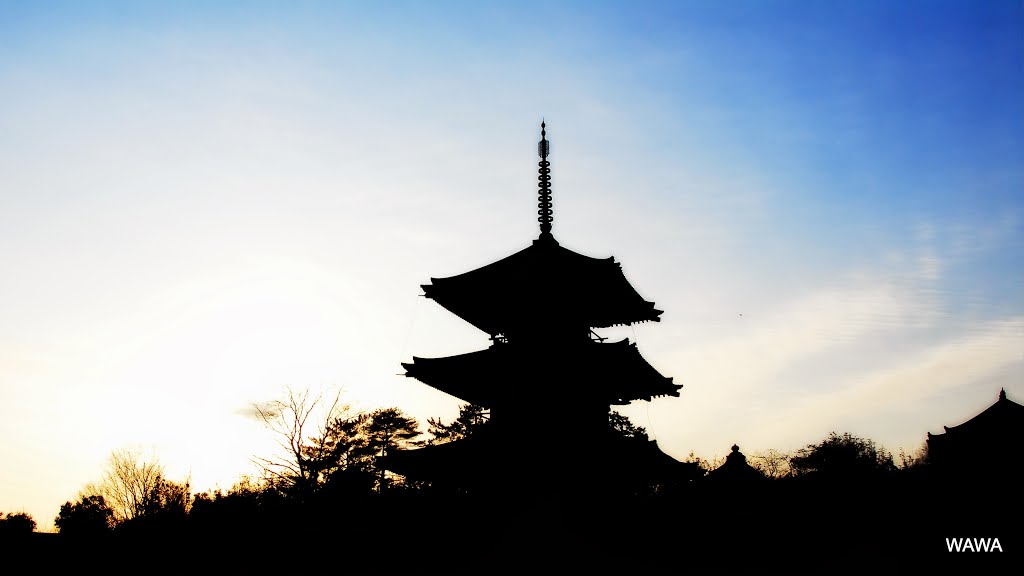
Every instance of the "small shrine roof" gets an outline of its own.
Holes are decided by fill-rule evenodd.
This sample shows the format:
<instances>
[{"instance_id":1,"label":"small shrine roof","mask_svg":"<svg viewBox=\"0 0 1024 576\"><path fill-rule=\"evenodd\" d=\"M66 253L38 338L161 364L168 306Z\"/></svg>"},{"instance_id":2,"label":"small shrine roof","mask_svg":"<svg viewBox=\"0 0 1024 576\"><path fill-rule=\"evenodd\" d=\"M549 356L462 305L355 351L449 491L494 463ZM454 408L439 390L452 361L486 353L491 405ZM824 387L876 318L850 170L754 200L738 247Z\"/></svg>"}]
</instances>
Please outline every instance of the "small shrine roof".
<instances>
[{"instance_id":1,"label":"small shrine roof","mask_svg":"<svg viewBox=\"0 0 1024 576\"><path fill-rule=\"evenodd\" d=\"M762 473L747 463L746 458L739 450L739 446L734 444L729 455L727 455L726 460L721 466L709 472L705 479L709 481L722 482L759 482L768 479Z\"/></svg>"}]
</instances>

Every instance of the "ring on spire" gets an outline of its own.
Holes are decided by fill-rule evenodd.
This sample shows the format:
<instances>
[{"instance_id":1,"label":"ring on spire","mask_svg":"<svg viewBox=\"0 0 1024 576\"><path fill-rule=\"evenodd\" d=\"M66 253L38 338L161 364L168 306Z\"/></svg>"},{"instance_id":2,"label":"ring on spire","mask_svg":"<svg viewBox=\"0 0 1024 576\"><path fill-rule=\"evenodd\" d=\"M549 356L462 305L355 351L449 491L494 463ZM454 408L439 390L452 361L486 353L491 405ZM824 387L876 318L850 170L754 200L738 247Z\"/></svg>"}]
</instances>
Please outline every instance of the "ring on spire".
<instances>
[{"instance_id":1,"label":"ring on spire","mask_svg":"<svg viewBox=\"0 0 1024 576\"><path fill-rule=\"evenodd\" d=\"M546 139L546 124L542 120L541 129L542 138L538 144L538 153L541 159L539 166L538 220L542 235L550 235L552 227L553 218L552 201L550 185L551 178L550 173L550 164L547 160L549 153L549 143Z\"/></svg>"}]
</instances>

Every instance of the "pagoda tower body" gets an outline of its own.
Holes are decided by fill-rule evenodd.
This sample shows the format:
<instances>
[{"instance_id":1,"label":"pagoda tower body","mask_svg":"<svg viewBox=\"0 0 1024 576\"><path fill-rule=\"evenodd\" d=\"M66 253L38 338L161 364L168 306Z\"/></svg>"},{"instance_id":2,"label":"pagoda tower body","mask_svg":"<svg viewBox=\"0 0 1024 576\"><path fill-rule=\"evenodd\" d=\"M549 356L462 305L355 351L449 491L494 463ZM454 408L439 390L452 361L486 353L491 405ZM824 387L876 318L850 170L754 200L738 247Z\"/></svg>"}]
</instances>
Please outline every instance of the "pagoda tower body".
<instances>
[{"instance_id":1,"label":"pagoda tower body","mask_svg":"<svg viewBox=\"0 0 1024 576\"><path fill-rule=\"evenodd\" d=\"M654 369L628 340L605 342L593 329L658 320L662 312L635 292L614 258L592 258L561 247L552 234L551 177L545 126L542 122L539 156L538 238L527 248L483 267L456 276L433 279L423 287L424 295L489 335L492 344L486 349L443 358L417 358L403 364L407 375L462 400L490 409L490 420L483 432L458 441L403 453L388 466L401 474L487 490L544 491L568 478L603 478L615 466L632 466L630 458L610 457L613 443L608 424L610 406L663 396L678 396L680 387Z\"/></svg>"}]
</instances>

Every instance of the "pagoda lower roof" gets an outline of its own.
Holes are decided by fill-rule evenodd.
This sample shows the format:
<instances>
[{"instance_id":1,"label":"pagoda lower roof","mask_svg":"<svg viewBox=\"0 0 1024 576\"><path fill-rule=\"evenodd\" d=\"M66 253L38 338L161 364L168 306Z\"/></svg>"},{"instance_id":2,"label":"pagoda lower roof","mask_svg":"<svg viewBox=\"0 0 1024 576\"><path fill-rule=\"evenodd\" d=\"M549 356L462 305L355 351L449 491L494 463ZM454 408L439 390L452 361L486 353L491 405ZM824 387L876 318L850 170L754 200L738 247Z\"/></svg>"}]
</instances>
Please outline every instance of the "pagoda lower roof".
<instances>
[{"instance_id":1,"label":"pagoda lower roof","mask_svg":"<svg viewBox=\"0 0 1024 576\"><path fill-rule=\"evenodd\" d=\"M513 453L493 435L485 431L457 441L423 447L418 449L397 451L388 455L383 465L386 469L412 478L472 484L482 481L493 481L493 475L505 466L516 466L520 463L506 461L514 454L550 454L549 442L527 439L520 441ZM695 478L702 474L695 463L681 462L662 451L654 440L610 438L603 441L593 455L603 462L612 463L606 473L621 475L630 474L654 477L677 476ZM580 446L579 451L594 447ZM537 465L534 459L529 465Z\"/></svg>"},{"instance_id":2,"label":"pagoda lower roof","mask_svg":"<svg viewBox=\"0 0 1024 576\"><path fill-rule=\"evenodd\" d=\"M490 475L497 462L498 451L495 450L489 434L479 433L472 436L452 442L432 445L417 449L396 451L388 454L383 463L384 469L418 479L423 479L453 481L457 480L474 484Z\"/></svg>"},{"instance_id":3,"label":"pagoda lower roof","mask_svg":"<svg viewBox=\"0 0 1024 576\"><path fill-rule=\"evenodd\" d=\"M492 336L534 323L554 320L568 324L596 328L659 320L662 311L655 309L653 302L645 301L627 281L618 263L611 257L603 259L589 257L564 248L551 235L543 235L530 246L495 262L469 272L446 278L431 278L431 284L423 285L425 296Z\"/></svg>"},{"instance_id":4,"label":"pagoda lower roof","mask_svg":"<svg viewBox=\"0 0 1024 576\"><path fill-rule=\"evenodd\" d=\"M512 344L498 343L486 349L454 356L435 358L414 357L412 363L403 363L407 375L461 400L491 408L497 397L508 397L511 389L523 397L545 397L554 393L592 397L596 395L608 404L626 404L634 400L648 400L661 396L678 396L681 385L673 384L672 378L663 376L642 357L635 345L626 339L613 343L588 342L569 351L525 351ZM552 378L540 381L528 375L537 373L528 367L541 365L545 374L556 374L554 382L560 389L552 390ZM551 366L556 360L561 366Z\"/></svg>"}]
</instances>

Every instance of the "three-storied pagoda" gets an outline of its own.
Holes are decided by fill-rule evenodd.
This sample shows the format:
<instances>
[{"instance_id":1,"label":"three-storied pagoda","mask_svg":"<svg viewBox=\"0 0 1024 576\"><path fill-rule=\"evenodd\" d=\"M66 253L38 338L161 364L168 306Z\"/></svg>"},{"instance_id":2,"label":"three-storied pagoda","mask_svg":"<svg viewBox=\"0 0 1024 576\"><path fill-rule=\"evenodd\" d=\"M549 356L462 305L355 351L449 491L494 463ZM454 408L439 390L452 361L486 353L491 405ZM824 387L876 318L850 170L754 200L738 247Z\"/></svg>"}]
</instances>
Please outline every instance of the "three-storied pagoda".
<instances>
[{"instance_id":1,"label":"three-storied pagoda","mask_svg":"<svg viewBox=\"0 0 1024 576\"><path fill-rule=\"evenodd\" d=\"M491 410L486 431L456 442L403 453L389 462L389 469L411 476L449 482L466 487L529 489L580 474L614 475L613 466L651 467L674 461L651 444L658 456L652 458L650 449L610 459L614 447L608 431L609 407L662 396L678 396L680 387L651 366L628 340L605 342L592 329L659 320L662 311L641 297L626 279L614 258L592 258L562 247L551 233L553 220L548 140L543 122L539 146L539 236L529 247L486 266L456 276L433 279L422 287L426 296L489 335L492 344L484 350L443 358L414 358L412 363L403 363L407 375L462 400Z\"/></svg>"}]
</instances>

